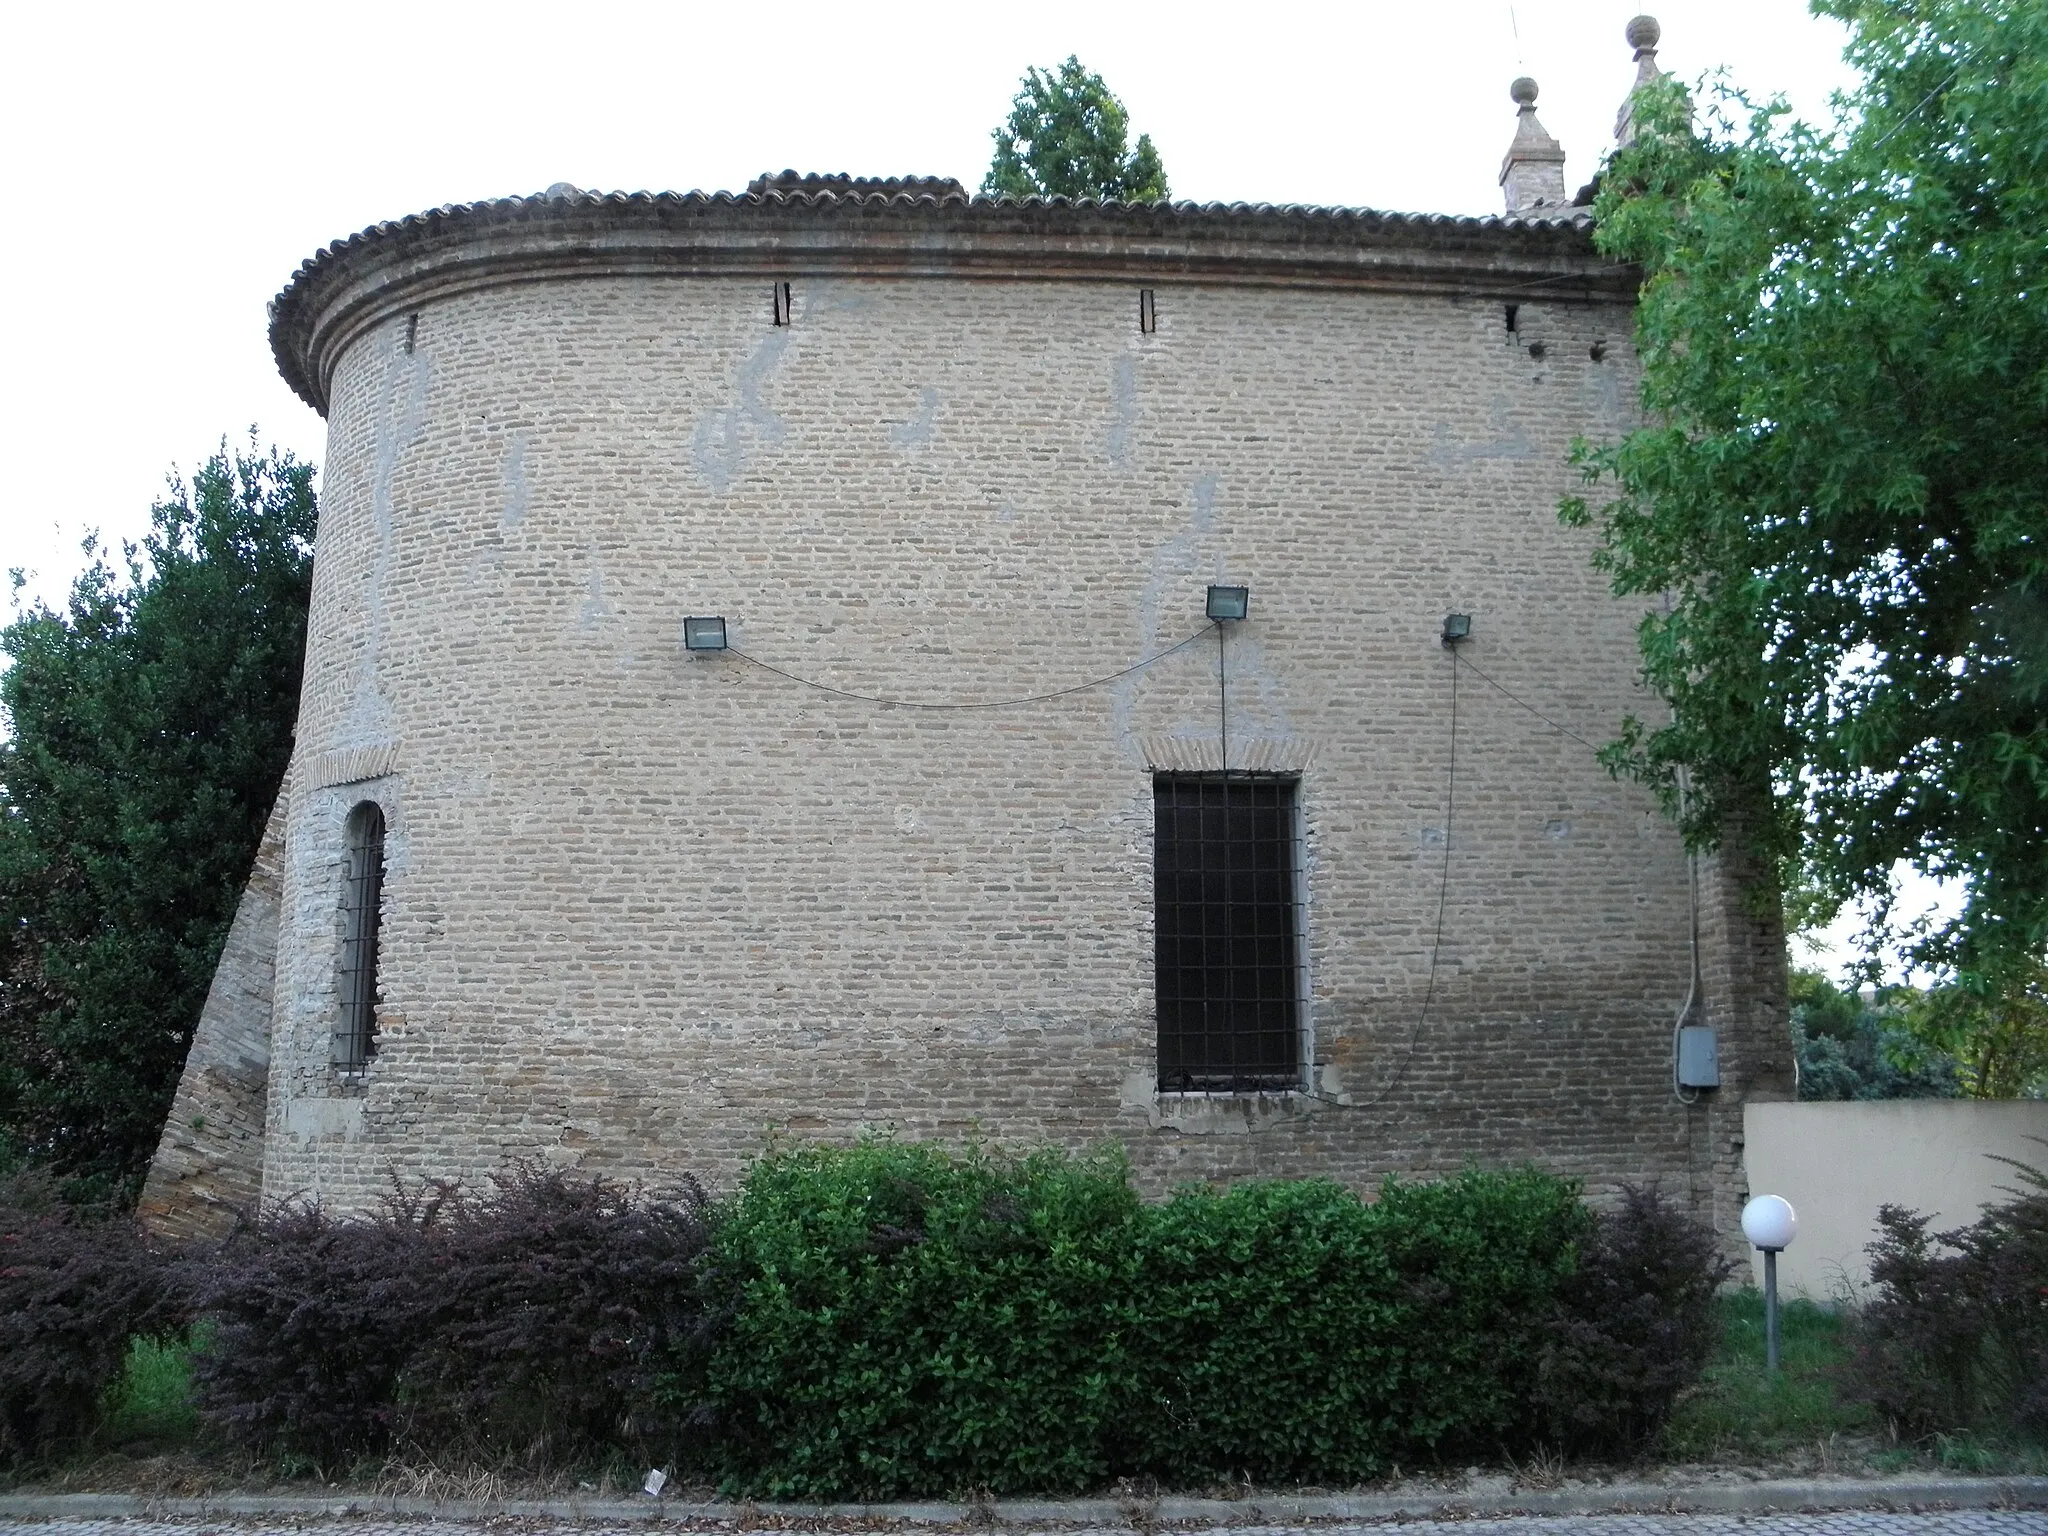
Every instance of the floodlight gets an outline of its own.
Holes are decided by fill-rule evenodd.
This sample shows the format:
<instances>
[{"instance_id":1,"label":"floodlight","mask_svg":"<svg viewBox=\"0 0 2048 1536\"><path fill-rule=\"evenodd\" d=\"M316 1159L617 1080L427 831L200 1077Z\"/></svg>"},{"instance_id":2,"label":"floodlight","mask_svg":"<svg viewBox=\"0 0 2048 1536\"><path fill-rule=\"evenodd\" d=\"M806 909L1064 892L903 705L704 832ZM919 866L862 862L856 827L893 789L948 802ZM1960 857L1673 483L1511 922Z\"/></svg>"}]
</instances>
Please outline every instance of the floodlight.
<instances>
[{"instance_id":1,"label":"floodlight","mask_svg":"<svg viewBox=\"0 0 2048 1536\"><path fill-rule=\"evenodd\" d=\"M1453 645L1469 638L1471 630L1471 615L1453 612L1446 615L1443 622L1441 635L1444 645Z\"/></svg>"},{"instance_id":2,"label":"floodlight","mask_svg":"<svg viewBox=\"0 0 2048 1536\"><path fill-rule=\"evenodd\" d=\"M1243 586L1228 586L1210 585L1207 590L1206 614L1208 618L1218 621L1242 621L1248 616L1248 588Z\"/></svg>"},{"instance_id":3,"label":"floodlight","mask_svg":"<svg viewBox=\"0 0 2048 1536\"><path fill-rule=\"evenodd\" d=\"M724 617L704 617L694 616L684 618L683 632L685 648L693 652L719 652L728 648Z\"/></svg>"}]
</instances>

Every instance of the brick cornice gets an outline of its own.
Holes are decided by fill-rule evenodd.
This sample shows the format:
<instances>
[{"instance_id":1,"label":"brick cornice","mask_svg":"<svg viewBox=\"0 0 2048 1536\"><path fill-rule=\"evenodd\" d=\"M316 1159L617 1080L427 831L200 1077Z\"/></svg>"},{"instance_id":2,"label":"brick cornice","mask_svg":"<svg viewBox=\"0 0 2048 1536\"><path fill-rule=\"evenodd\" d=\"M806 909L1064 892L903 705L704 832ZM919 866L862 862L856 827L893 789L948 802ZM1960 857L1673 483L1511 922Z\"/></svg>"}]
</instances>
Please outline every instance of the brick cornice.
<instances>
[{"instance_id":1,"label":"brick cornice","mask_svg":"<svg viewBox=\"0 0 2048 1536\"><path fill-rule=\"evenodd\" d=\"M1639 279L1635 269L1606 261L1595 251L1584 209L1555 218L1481 218L1262 205L1131 204L819 192L610 194L559 193L444 207L372 227L324 249L302 264L271 306L270 338L280 370L295 392L324 414L334 364L354 339L389 317L454 294L536 280L615 276L938 277L1396 289L1483 297L1629 300Z\"/></svg>"}]
</instances>

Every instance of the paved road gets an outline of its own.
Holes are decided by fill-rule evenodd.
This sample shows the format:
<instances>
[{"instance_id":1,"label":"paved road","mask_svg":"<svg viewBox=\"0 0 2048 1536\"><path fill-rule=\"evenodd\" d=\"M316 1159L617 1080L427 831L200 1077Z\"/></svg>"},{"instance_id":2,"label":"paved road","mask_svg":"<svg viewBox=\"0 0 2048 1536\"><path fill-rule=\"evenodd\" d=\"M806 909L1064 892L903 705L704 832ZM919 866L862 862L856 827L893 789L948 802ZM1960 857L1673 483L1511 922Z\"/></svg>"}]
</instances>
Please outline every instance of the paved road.
<instances>
[{"instance_id":1,"label":"paved road","mask_svg":"<svg viewBox=\"0 0 2048 1536\"><path fill-rule=\"evenodd\" d=\"M1567 1515L1450 1519L1407 1519L1319 1524L1308 1527L1230 1527L1226 1536L1517 1536L2048 1536L2048 1509L1913 1512L1841 1511L1827 1513ZM710 1523L699 1526L595 1521L585 1524L503 1517L474 1521L444 1521L390 1517L276 1516L264 1518L192 1520L102 1519L0 1519L4 1536L281 1536L595 1536L608 1530L644 1536L651 1531L734 1532L733 1523ZM1131 1536L1130 1527L1066 1528L1057 1536ZM860 1530L858 1522L816 1522L820 1529ZM977 1527L974 1536L1005 1536L999 1528Z\"/></svg>"}]
</instances>

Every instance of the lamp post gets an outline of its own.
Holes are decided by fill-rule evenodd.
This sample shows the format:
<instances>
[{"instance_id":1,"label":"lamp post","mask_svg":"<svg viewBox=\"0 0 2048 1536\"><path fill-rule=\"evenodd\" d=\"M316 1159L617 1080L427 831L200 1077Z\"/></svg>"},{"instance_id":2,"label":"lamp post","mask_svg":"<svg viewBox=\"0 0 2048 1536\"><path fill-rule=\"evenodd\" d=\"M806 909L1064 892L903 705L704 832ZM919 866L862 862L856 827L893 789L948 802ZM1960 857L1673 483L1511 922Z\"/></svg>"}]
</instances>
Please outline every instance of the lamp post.
<instances>
[{"instance_id":1,"label":"lamp post","mask_svg":"<svg viewBox=\"0 0 2048 1536\"><path fill-rule=\"evenodd\" d=\"M1767 1369L1774 1374L1779 1368L1779 1328L1776 1265L1777 1254L1789 1245L1796 1234L1797 1222L1796 1213L1789 1202L1776 1195L1762 1195L1751 1199L1744 1208L1740 1222L1746 1238L1763 1253Z\"/></svg>"}]
</instances>

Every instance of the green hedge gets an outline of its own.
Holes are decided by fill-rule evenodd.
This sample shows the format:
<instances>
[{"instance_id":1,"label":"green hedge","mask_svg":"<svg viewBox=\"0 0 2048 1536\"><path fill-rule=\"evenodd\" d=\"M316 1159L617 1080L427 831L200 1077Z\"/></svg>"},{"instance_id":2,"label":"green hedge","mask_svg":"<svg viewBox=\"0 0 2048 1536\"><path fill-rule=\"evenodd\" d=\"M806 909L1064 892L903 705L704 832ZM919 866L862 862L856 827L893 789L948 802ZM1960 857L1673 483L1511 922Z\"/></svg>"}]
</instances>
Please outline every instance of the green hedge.
<instances>
[{"instance_id":1,"label":"green hedge","mask_svg":"<svg viewBox=\"0 0 2048 1536\"><path fill-rule=\"evenodd\" d=\"M718 1343L668 1384L672 1395L709 1403L716 1451L708 1469L736 1490L780 1497L882 1497L973 1489L1074 1489L1101 1484L1111 1472L1110 1447L1130 1397L1130 1372L1119 1314L1129 1293L1140 1210L1119 1159L1072 1160L1050 1152L1008 1164L974 1152L956 1158L933 1146L872 1143L849 1149L801 1148L757 1162L737 1197L720 1213L711 1278Z\"/></svg>"},{"instance_id":2,"label":"green hedge","mask_svg":"<svg viewBox=\"0 0 2048 1536\"><path fill-rule=\"evenodd\" d=\"M673 1400L697 1397L710 1409L703 1468L735 1493L804 1498L880 1498L963 1491L1077 1490L1144 1473L1179 1486L1247 1476L1257 1481L1355 1482L1399 1462L1495 1449L1520 1437L1548 1322L1590 1220L1571 1183L1534 1172L1468 1174L1429 1186L1388 1181L1373 1204L1325 1181L1252 1183L1225 1194L1187 1191L1160 1208L1136 1203L1120 1156L1073 1160L1048 1152L1014 1163L920 1145L870 1144L851 1149L801 1148L762 1160L719 1218L711 1283L718 1342L666 1383Z\"/></svg>"},{"instance_id":3,"label":"green hedge","mask_svg":"<svg viewBox=\"0 0 2048 1536\"><path fill-rule=\"evenodd\" d=\"M1519 1453L1539 1443L1580 1453L1623 1454L1655 1434L1713 1346L1715 1238L1653 1192L1636 1191L1596 1218L1570 1181L1528 1170L1383 1185L1371 1202L1327 1181L1262 1181L1141 1206L1121 1154L1001 1156L877 1142L780 1150L754 1165L736 1193L713 1206L689 1188L663 1199L584 1176L513 1167L483 1196L437 1189L358 1217L287 1205L178 1266L195 1281L202 1345L192 1364L200 1411L211 1430L254 1451L306 1458L332 1476L389 1448L535 1471L650 1462L740 1495L829 1500L1095 1489L1127 1476L1192 1489L1223 1482L1352 1484L1389 1470ZM77 1307L16 1306L9 1369L43 1396L10 1395L0 1460L48 1433L85 1315L109 1320L76 1399L90 1406L128 1331L123 1270L75 1266ZM0 1269L46 1290L60 1265L27 1265L25 1248Z\"/></svg>"},{"instance_id":4,"label":"green hedge","mask_svg":"<svg viewBox=\"0 0 2048 1536\"><path fill-rule=\"evenodd\" d=\"M1178 1487L1244 1476L1261 1483L1346 1483L1449 1454L1490 1453L1518 1438L1548 1322L1588 1221L1573 1184L1535 1172L1469 1173L1435 1184L1384 1183L1375 1204L1325 1181L1253 1183L1219 1194L1188 1192L1144 1214L1138 1225L1127 1350L1134 1367L1127 1399L1132 1467Z\"/></svg>"}]
</instances>

